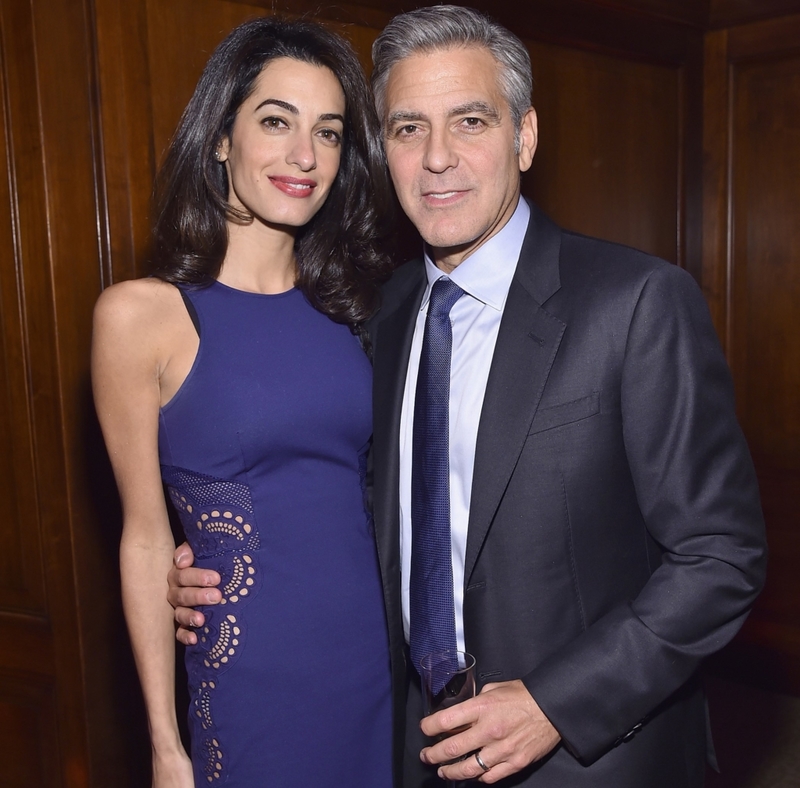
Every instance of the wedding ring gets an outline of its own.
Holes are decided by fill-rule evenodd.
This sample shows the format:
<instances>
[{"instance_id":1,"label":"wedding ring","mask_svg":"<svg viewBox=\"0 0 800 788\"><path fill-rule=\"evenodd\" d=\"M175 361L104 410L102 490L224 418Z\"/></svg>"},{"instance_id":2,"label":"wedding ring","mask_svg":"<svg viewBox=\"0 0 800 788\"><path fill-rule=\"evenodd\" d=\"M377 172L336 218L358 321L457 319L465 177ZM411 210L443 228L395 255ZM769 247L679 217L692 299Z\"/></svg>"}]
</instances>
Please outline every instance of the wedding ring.
<instances>
[{"instance_id":1,"label":"wedding ring","mask_svg":"<svg viewBox=\"0 0 800 788\"><path fill-rule=\"evenodd\" d=\"M478 751L475 752L475 757L478 764L483 771L485 773L489 771L491 767L487 766L482 759Z\"/></svg>"}]
</instances>

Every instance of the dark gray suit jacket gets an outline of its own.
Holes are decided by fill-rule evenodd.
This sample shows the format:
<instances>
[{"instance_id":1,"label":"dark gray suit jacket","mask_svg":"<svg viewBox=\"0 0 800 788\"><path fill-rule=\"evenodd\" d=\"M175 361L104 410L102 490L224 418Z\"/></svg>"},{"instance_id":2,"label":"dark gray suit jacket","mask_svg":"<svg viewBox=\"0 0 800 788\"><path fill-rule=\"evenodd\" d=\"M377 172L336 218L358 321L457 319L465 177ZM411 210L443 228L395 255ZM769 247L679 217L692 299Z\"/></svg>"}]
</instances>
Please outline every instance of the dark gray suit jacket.
<instances>
[{"instance_id":1,"label":"dark gray suit jacket","mask_svg":"<svg viewBox=\"0 0 800 788\"><path fill-rule=\"evenodd\" d=\"M501 324L479 426L467 546L464 607L466 648L476 656L481 683L521 678L564 740L548 758L500 784L556 788L675 788L701 786L707 748L705 706L695 675L701 659L722 647L738 630L763 583L766 551L757 485L749 453L735 417L731 378L701 293L691 277L678 267L628 248L562 231L534 207ZM405 654L401 618L398 498L398 433L407 359L426 277L420 260L401 267L385 288L383 307L371 326L374 350L374 513L392 647L398 732L409 727L404 787L429 785L416 755L422 744L413 681L407 716Z\"/></svg>"}]
</instances>

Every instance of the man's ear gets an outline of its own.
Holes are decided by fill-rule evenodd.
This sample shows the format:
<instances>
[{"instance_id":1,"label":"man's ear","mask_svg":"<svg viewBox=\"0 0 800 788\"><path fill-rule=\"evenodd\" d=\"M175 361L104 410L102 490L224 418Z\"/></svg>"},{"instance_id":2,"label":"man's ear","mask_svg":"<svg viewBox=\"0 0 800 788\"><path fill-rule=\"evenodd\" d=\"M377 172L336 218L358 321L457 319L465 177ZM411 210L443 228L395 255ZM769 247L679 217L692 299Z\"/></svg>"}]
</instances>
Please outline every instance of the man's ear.
<instances>
[{"instance_id":1,"label":"man's ear","mask_svg":"<svg viewBox=\"0 0 800 788\"><path fill-rule=\"evenodd\" d=\"M519 168L521 172L527 171L531 166L538 142L538 127L536 111L531 107L526 113L523 118L520 127L520 148L518 156L519 162Z\"/></svg>"}]
</instances>

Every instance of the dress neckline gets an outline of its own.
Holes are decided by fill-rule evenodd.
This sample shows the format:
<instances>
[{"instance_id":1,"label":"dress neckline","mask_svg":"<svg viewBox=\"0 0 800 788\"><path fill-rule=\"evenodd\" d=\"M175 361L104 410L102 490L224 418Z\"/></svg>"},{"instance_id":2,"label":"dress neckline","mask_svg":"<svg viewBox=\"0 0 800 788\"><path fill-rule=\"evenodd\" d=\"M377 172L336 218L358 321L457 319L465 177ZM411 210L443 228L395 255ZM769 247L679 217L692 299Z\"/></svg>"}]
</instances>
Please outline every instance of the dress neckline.
<instances>
[{"instance_id":1,"label":"dress neckline","mask_svg":"<svg viewBox=\"0 0 800 788\"><path fill-rule=\"evenodd\" d=\"M213 285L220 289L235 294L260 298L272 299L288 297L300 291L294 286L287 290L279 293L261 293L239 289L225 284L218 280L214 280Z\"/></svg>"}]
</instances>

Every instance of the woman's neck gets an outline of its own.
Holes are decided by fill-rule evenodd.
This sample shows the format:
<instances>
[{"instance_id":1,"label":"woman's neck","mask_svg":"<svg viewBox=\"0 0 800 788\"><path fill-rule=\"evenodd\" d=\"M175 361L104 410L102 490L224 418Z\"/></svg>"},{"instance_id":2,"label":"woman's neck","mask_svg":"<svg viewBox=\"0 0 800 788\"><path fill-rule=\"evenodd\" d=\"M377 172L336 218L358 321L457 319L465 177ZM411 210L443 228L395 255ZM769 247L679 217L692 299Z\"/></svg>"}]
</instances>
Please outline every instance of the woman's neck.
<instances>
[{"instance_id":1,"label":"woman's neck","mask_svg":"<svg viewBox=\"0 0 800 788\"><path fill-rule=\"evenodd\" d=\"M294 253L294 233L260 224L257 220L247 226L228 222L228 248L218 278L221 283L240 290L268 294L285 292L294 286L296 275L296 263Z\"/></svg>"}]
</instances>

